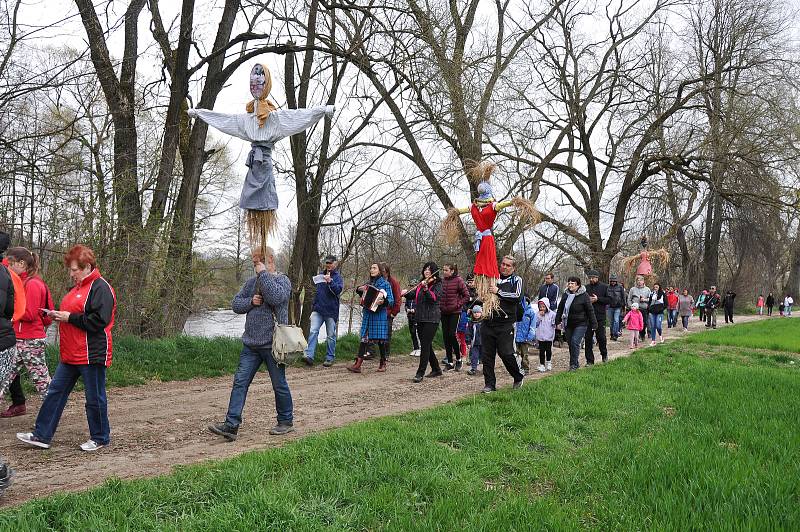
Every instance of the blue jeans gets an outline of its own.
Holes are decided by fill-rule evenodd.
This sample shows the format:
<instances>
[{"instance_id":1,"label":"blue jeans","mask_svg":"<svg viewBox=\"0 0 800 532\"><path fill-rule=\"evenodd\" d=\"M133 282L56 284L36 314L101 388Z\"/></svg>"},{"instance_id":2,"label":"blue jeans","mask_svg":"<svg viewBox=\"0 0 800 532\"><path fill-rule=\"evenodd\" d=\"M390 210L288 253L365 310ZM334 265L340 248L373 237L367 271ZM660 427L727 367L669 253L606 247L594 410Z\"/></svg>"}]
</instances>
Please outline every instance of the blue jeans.
<instances>
[{"instance_id":1,"label":"blue jeans","mask_svg":"<svg viewBox=\"0 0 800 532\"><path fill-rule=\"evenodd\" d=\"M671 309L673 310L668 310L668 327L675 327L677 324L678 314L678 310L676 309Z\"/></svg>"},{"instance_id":2,"label":"blue jeans","mask_svg":"<svg viewBox=\"0 0 800 532\"><path fill-rule=\"evenodd\" d=\"M335 349L337 338L337 321L333 318L324 318L316 311L310 315L310 329L308 341L308 346L305 355L308 358L313 359L315 354L318 342L319 332L324 323L327 335L327 341L326 345L327 349L326 360L333 361L335 357Z\"/></svg>"},{"instance_id":3,"label":"blue jeans","mask_svg":"<svg viewBox=\"0 0 800 532\"><path fill-rule=\"evenodd\" d=\"M663 313L656 314L648 313L648 326L651 340L656 341L657 339L657 335L661 335L662 331Z\"/></svg>"},{"instance_id":4,"label":"blue jeans","mask_svg":"<svg viewBox=\"0 0 800 532\"><path fill-rule=\"evenodd\" d=\"M588 327L584 324L573 328L566 328L565 333L569 348L570 369L575 369L579 367L579 357L581 349L581 343L585 336Z\"/></svg>"},{"instance_id":5,"label":"blue jeans","mask_svg":"<svg viewBox=\"0 0 800 532\"><path fill-rule=\"evenodd\" d=\"M50 443L57 428L70 394L79 377L83 380L85 391L85 408L90 434L90 438L100 445L108 445L110 441L110 428L107 412L106 381L106 367L102 364L95 364L79 365L59 363L56 369L44 400L40 408L35 424L34 435L41 441Z\"/></svg>"},{"instance_id":6,"label":"blue jeans","mask_svg":"<svg viewBox=\"0 0 800 532\"><path fill-rule=\"evenodd\" d=\"M608 318L610 322L610 333L613 338L616 338L620 336L620 322L621 308L609 308L607 312L608 312Z\"/></svg>"},{"instance_id":7,"label":"blue jeans","mask_svg":"<svg viewBox=\"0 0 800 532\"><path fill-rule=\"evenodd\" d=\"M237 427L241 424L241 417L249 387L262 363L266 363L275 397L278 422L292 423L293 419L293 404L291 394L285 376L285 366L278 365L273 358L271 347L252 347L244 345L240 355L239 364L234 377L226 420L229 425Z\"/></svg>"}]
</instances>

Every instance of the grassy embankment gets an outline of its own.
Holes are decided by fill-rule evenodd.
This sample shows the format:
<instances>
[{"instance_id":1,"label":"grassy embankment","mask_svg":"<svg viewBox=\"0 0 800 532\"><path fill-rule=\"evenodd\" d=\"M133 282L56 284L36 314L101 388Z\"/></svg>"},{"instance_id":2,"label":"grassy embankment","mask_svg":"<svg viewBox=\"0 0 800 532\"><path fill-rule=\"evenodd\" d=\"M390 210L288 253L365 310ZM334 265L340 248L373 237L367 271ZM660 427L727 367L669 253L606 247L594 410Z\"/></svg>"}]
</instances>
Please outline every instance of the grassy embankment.
<instances>
[{"instance_id":1,"label":"grassy embankment","mask_svg":"<svg viewBox=\"0 0 800 532\"><path fill-rule=\"evenodd\" d=\"M584 528L603 530L800 529L800 435L796 429L800 403L797 355L785 351L780 357L764 357L764 350L673 342L600 366L536 381L516 392L505 390L420 412L365 422L299 440L279 449L249 453L233 459L177 469L173 475L136 481L113 480L90 492L49 497L0 514L0 529L20 531L48 529L301 530L568 530ZM724 338L740 344L758 343L759 327L746 325L714 332L708 338ZM770 337L797 337L794 319L774 324Z\"/></svg>"},{"instance_id":2,"label":"grassy embankment","mask_svg":"<svg viewBox=\"0 0 800 532\"><path fill-rule=\"evenodd\" d=\"M198 377L213 377L234 374L242 345L240 340L235 338L218 338L210 339L182 336L170 338L149 340L130 336L122 336L114 339L113 363L107 374L108 387L117 387L144 384L148 382L186 380ZM336 349L338 365L351 361L358 349L359 339L355 333L338 338ZM396 355L407 355L413 347L407 326L393 333L392 352ZM55 369L58 359L58 346L48 346L48 366L52 373ZM322 341L317 347L316 360L321 363L325 357L325 345ZM440 331L434 344L438 347L443 346ZM32 393L33 387L25 380L27 390Z\"/></svg>"}]
</instances>

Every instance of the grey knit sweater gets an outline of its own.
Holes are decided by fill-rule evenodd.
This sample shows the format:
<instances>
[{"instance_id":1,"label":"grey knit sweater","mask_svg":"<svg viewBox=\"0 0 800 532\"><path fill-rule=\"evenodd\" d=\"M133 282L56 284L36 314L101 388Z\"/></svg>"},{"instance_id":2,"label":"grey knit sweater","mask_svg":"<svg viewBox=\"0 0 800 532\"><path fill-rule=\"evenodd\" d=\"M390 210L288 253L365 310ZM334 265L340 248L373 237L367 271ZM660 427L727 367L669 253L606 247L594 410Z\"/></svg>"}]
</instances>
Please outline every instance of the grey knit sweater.
<instances>
[{"instance_id":1,"label":"grey knit sweater","mask_svg":"<svg viewBox=\"0 0 800 532\"><path fill-rule=\"evenodd\" d=\"M286 275L279 273L274 274L264 271L246 281L240 291L234 298L232 304L232 309L235 313L246 314L245 330L241 338L244 344L251 347L270 347L272 344L274 327L273 310L277 316L278 322L284 324L288 323L288 305L291 289L291 283ZM262 305L256 307L252 303L252 299L256 292L256 281L258 281L261 295L264 301Z\"/></svg>"}]
</instances>

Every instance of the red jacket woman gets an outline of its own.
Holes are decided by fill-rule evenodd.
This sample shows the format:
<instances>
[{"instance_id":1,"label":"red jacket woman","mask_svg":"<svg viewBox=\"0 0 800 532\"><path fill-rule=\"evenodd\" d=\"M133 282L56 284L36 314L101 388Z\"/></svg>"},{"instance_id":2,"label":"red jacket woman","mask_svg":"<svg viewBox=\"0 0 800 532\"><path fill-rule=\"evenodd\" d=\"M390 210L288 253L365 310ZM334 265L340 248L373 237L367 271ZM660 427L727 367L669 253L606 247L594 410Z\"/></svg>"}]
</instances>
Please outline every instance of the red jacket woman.
<instances>
[{"instance_id":1,"label":"red jacket woman","mask_svg":"<svg viewBox=\"0 0 800 532\"><path fill-rule=\"evenodd\" d=\"M59 311L53 311L48 314L59 323L60 337L60 361L40 410L32 433L17 433L17 438L27 444L48 449L70 394L79 377L83 380L85 388L85 407L91 439L79 446L84 451L93 451L110 444L110 429L107 411L106 384L106 368L111 365L113 346L111 331L113 326L116 307L116 296L110 284L100 275L93 251L87 247L79 245L70 249L63 258L75 286L63 298Z\"/></svg>"},{"instance_id":2,"label":"red jacket woman","mask_svg":"<svg viewBox=\"0 0 800 532\"><path fill-rule=\"evenodd\" d=\"M40 309L53 310L53 301L47 286L38 274L39 268L39 257L24 247L13 247L8 250L7 255L8 267L20 277L26 303L24 314L14 324L17 354L12 371L7 381L0 382L0 397L4 396L12 385L17 387L11 394L13 403L0 417L12 417L24 414L26 410L24 394L19 383L19 375L22 369L26 369L35 387L43 398L46 394L51 380L46 361L46 328L53 321Z\"/></svg>"}]
</instances>

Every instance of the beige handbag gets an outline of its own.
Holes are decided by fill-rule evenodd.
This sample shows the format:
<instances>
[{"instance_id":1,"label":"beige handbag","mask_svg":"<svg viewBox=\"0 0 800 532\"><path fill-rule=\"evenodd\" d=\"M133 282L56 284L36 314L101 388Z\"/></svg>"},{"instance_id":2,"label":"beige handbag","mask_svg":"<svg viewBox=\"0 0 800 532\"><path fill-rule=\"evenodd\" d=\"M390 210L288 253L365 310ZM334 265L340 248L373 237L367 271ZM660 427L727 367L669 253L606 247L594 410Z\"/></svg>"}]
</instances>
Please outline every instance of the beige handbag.
<instances>
[{"instance_id":1,"label":"beige handbag","mask_svg":"<svg viewBox=\"0 0 800 532\"><path fill-rule=\"evenodd\" d=\"M291 365L305 355L305 351L308 347L308 343L300 327L292 324L282 324L278 323L277 316L273 308L274 326L272 348L272 356L279 365Z\"/></svg>"}]
</instances>

